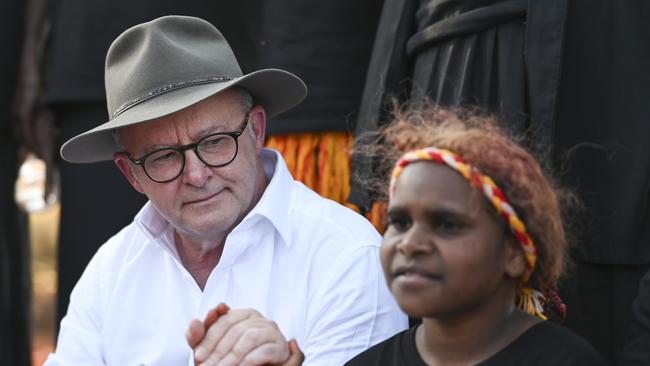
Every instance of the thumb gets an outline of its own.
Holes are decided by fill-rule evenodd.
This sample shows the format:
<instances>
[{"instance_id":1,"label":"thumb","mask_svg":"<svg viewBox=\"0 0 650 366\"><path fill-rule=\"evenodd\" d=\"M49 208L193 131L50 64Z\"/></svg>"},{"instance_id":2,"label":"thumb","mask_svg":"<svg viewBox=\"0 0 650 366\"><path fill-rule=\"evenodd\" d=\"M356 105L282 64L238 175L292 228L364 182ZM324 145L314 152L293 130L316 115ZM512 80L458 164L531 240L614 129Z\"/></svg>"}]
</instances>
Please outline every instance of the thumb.
<instances>
[{"instance_id":1,"label":"thumb","mask_svg":"<svg viewBox=\"0 0 650 366\"><path fill-rule=\"evenodd\" d=\"M188 329L186 332L186 339L190 347L193 348L200 343L206 333L206 329L203 323L197 319L192 319L189 324Z\"/></svg>"},{"instance_id":2,"label":"thumb","mask_svg":"<svg viewBox=\"0 0 650 366\"><path fill-rule=\"evenodd\" d=\"M295 339L293 339L289 341L289 346L290 356L288 360L282 365L284 366L300 366L304 360L304 355L299 348L297 343Z\"/></svg>"}]
</instances>

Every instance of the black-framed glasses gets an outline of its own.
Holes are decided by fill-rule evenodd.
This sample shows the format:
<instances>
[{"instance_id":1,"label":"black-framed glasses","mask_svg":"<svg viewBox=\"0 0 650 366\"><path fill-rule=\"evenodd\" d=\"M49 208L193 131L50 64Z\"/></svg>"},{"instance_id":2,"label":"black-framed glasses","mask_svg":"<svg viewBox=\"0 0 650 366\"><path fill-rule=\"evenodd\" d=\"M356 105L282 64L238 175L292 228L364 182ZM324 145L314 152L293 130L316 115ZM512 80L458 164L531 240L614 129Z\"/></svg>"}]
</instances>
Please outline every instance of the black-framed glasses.
<instances>
[{"instance_id":1,"label":"black-framed glasses","mask_svg":"<svg viewBox=\"0 0 650 366\"><path fill-rule=\"evenodd\" d=\"M148 153L137 159L132 157L130 153L126 152L128 157L132 162L141 166L147 175L152 181L160 183L167 183L177 178L183 172L185 164L185 151L189 150L193 150L197 156L205 165L216 168L225 166L229 164L236 158L238 151L238 139L246 129L249 118L249 112L247 112L244 117L242 128L238 131L230 132L219 132L208 135L193 143L176 147L168 147L157 149Z\"/></svg>"}]
</instances>

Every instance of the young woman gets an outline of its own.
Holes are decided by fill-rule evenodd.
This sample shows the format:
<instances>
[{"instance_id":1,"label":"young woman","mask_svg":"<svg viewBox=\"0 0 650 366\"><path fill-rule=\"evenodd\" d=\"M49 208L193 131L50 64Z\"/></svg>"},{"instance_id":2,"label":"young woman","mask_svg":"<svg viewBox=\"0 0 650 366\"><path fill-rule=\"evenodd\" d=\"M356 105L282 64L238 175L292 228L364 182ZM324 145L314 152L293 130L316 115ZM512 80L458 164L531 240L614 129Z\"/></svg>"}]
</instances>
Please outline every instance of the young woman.
<instances>
[{"instance_id":1,"label":"young woman","mask_svg":"<svg viewBox=\"0 0 650 366\"><path fill-rule=\"evenodd\" d=\"M589 344L566 329L546 320L563 316L564 308L555 290L557 281L563 271L566 242L560 206L561 193L544 173L533 156L496 126L494 119L475 116L462 116L431 106L423 109L397 112L395 122L382 132L374 151L390 162L397 160L390 180L386 230L381 251L381 260L388 285L403 310L412 317L422 317L422 323L373 347L349 361L347 365L605 365L604 361Z\"/></svg>"}]
</instances>

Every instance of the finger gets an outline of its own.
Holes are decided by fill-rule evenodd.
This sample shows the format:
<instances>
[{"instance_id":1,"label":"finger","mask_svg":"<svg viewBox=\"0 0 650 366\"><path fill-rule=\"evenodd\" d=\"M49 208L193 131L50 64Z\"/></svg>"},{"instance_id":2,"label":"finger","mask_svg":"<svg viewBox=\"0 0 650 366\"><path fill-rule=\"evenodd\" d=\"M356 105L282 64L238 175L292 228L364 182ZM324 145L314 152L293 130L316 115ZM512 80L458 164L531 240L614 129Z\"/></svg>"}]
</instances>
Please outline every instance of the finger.
<instances>
[{"instance_id":1,"label":"finger","mask_svg":"<svg viewBox=\"0 0 650 366\"><path fill-rule=\"evenodd\" d=\"M186 339L190 347L193 348L202 340L205 334L205 328L203 323L197 319L192 319L189 324L188 329L186 332Z\"/></svg>"},{"instance_id":2,"label":"finger","mask_svg":"<svg viewBox=\"0 0 650 366\"><path fill-rule=\"evenodd\" d=\"M208 328L206 333L199 345L195 347L195 358L197 362L204 362L230 328L240 322L253 316L259 316L259 313L252 310L247 309L245 310L232 310L221 316Z\"/></svg>"},{"instance_id":3,"label":"finger","mask_svg":"<svg viewBox=\"0 0 650 366\"><path fill-rule=\"evenodd\" d=\"M285 342L281 343L266 343L261 345L250 352L243 358L239 364L241 366L273 365L284 365L290 358L289 348Z\"/></svg>"},{"instance_id":4,"label":"finger","mask_svg":"<svg viewBox=\"0 0 650 366\"><path fill-rule=\"evenodd\" d=\"M289 341L289 348L290 356L289 360L285 363L284 362L283 366L300 366L304 360L304 355L298 346L297 341L293 339Z\"/></svg>"},{"instance_id":5,"label":"finger","mask_svg":"<svg viewBox=\"0 0 650 366\"><path fill-rule=\"evenodd\" d=\"M224 361L225 364L232 362L238 363L246 354L255 348L264 343L276 341L284 342L284 339L276 325L273 322L261 317L253 317L242 321L232 326L221 339L212 352L207 361L217 364L228 355L227 360L233 361Z\"/></svg>"},{"instance_id":6,"label":"finger","mask_svg":"<svg viewBox=\"0 0 650 366\"><path fill-rule=\"evenodd\" d=\"M208 328L221 316L225 315L230 309L227 305L223 303L219 303L216 307L210 310L206 316L204 323L205 327Z\"/></svg>"}]
</instances>

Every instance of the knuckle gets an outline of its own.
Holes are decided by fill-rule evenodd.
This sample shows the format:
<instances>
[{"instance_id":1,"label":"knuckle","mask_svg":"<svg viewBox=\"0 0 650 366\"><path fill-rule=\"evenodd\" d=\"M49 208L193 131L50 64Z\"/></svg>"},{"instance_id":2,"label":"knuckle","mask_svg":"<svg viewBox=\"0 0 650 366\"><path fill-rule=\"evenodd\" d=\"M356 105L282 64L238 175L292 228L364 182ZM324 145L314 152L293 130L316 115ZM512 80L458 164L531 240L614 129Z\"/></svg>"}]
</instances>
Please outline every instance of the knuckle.
<instances>
[{"instance_id":1,"label":"knuckle","mask_svg":"<svg viewBox=\"0 0 650 366\"><path fill-rule=\"evenodd\" d=\"M264 333L261 329L257 328L250 328L245 331L243 335L247 342L251 343L258 344L262 342L264 338Z\"/></svg>"}]
</instances>

